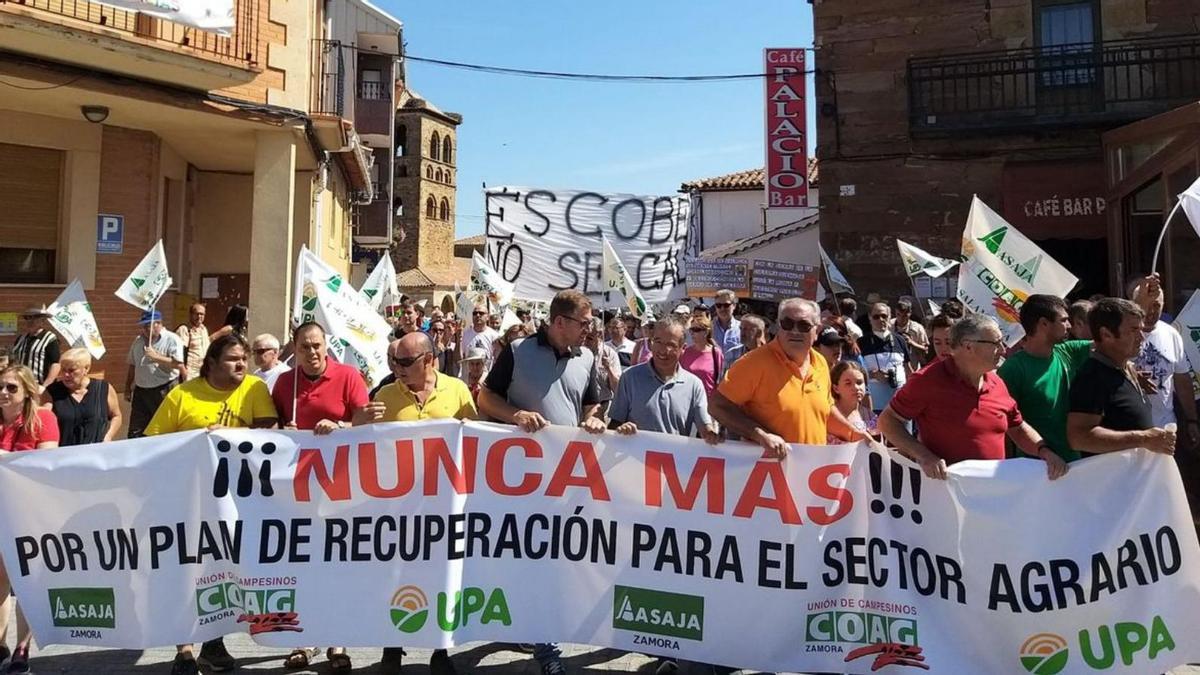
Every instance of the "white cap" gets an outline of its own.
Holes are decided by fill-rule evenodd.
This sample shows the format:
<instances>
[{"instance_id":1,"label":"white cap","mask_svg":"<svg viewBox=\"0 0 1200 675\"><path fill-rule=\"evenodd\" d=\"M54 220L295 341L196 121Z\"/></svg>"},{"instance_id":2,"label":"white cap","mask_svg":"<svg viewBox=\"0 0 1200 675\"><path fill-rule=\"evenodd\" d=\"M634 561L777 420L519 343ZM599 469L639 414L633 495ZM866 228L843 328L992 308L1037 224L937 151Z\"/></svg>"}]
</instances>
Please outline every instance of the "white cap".
<instances>
[{"instance_id":1,"label":"white cap","mask_svg":"<svg viewBox=\"0 0 1200 675\"><path fill-rule=\"evenodd\" d=\"M674 314L682 314L691 315L692 311L691 307L685 304L681 304L676 307L672 312Z\"/></svg>"},{"instance_id":2,"label":"white cap","mask_svg":"<svg viewBox=\"0 0 1200 675\"><path fill-rule=\"evenodd\" d=\"M463 362L476 361L482 361L487 359L488 357L487 351L481 347L473 347L469 349L467 356L462 359Z\"/></svg>"}]
</instances>

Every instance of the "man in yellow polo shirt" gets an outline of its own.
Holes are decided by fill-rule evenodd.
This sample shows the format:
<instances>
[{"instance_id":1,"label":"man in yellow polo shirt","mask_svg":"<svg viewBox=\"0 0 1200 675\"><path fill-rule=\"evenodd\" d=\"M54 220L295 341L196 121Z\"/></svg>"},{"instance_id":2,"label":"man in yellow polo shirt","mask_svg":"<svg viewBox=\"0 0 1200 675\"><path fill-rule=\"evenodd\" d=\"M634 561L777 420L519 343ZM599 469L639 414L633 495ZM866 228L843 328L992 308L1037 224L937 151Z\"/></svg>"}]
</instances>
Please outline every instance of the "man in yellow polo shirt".
<instances>
[{"instance_id":1,"label":"man in yellow polo shirt","mask_svg":"<svg viewBox=\"0 0 1200 675\"><path fill-rule=\"evenodd\" d=\"M832 405L829 367L822 355L812 347L820 321L817 303L794 297L780 303L778 313L778 334L768 345L753 351L738 359L709 399L709 413L726 428L763 447L766 456L780 458L786 456L790 444L825 445L828 432L849 441L861 438Z\"/></svg>"},{"instance_id":2,"label":"man in yellow polo shirt","mask_svg":"<svg viewBox=\"0 0 1200 675\"><path fill-rule=\"evenodd\" d=\"M438 371L438 361L431 338L425 333L417 331L409 333L390 344L388 351L389 366L396 380L379 389L360 417L356 418L356 424L366 422L415 421L433 419L474 419L477 415L475 403L467 385L458 379ZM404 651L397 646L383 649L381 672L390 675L400 673ZM434 675L453 675L456 671L447 651L442 649L432 652L429 671Z\"/></svg>"},{"instance_id":3,"label":"man in yellow polo shirt","mask_svg":"<svg viewBox=\"0 0 1200 675\"><path fill-rule=\"evenodd\" d=\"M276 425L278 415L265 382L260 378L247 374L248 345L240 335L230 334L212 341L207 349L198 376L174 388L168 393L146 428L145 435L150 436L190 430L228 428L270 428ZM222 637L202 644L199 656L194 656L191 644L177 646L177 653L172 669L172 675L197 675L198 661L216 673L236 668L236 662L226 649Z\"/></svg>"}]
</instances>

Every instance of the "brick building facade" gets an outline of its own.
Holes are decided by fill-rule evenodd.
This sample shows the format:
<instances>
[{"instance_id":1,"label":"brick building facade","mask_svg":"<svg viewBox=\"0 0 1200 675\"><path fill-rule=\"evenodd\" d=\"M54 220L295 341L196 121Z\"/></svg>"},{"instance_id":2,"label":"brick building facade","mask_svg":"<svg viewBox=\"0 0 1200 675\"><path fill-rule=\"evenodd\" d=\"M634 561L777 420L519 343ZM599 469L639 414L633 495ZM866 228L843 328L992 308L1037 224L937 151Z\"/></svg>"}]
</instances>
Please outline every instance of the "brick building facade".
<instances>
[{"instance_id":1,"label":"brick building facade","mask_svg":"<svg viewBox=\"0 0 1200 675\"><path fill-rule=\"evenodd\" d=\"M858 290L894 296L911 291L898 263L895 241L899 237L939 255L956 258L972 193L977 195L1081 278L1077 295L1111 291L1115 277L1142 270L1144 255L1109 249L1108 182L1101 139L1103 132L1200 99L1200 4L1186 0L814 0L818 144L822 183L821 240ZM1147 205L1146 217L1161 224L1161 205Z\"/></svg>"}]
</instances>

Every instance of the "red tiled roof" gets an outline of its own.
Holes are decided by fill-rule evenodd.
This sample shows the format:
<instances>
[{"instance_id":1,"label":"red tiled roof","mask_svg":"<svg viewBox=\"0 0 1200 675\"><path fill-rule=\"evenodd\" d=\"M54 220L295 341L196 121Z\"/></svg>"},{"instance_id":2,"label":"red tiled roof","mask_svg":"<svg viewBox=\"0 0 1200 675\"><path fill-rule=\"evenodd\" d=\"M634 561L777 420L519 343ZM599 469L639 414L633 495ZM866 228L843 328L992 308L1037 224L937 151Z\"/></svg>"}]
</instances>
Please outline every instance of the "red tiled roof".
<instances>
[{"instance_id":1,"label":"red tiled roof","mask_svg":"<svg viewBox=\"0 0 1200 675\"><path fill-rule=\"evenodd\" d=\"M764 169L756 168L714 177L703 178L681 184L681 191L692 191L747 190L760 190L764 188ZM818 162L816 158L808 158L808 178L810 186L818 186Z\"/></svg>"},{"instance_id":2,"label":"red tiled roof","mask_svg":"<svg viewBox=\"0 0 1200 675\"><path fill-rule=\"evenodd\" d=\"M405 289L428 288L436 288L446 290L452 290L456 281L460 287L465 288L469 280L471 262L470 258L453 258L450 267L432 266L414 268L397 273L397 285L402 293Z\"/></svg>"}]
</instances>

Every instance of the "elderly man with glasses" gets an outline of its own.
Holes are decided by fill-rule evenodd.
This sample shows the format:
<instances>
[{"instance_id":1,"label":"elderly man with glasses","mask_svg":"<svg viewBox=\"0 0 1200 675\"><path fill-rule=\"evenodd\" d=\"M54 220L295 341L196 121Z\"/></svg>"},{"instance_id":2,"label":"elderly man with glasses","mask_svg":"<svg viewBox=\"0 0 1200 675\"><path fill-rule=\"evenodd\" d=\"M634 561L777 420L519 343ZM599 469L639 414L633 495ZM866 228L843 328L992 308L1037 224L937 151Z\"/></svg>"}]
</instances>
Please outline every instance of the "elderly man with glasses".
<instances>
[{"instance_id":1,"label":"elderly man with glasses","mask_svg":"<svg viewBox=\"0 0 1200 675\"><path fill-rule=\"evenodd\" d=\"M252 355L256 370L252 373L266 382L268 390L272 388L275 382L282 373L290 369L280 358L280 344L277 338L271 334L265 333L257 336L254 340L252 346Z\"/></svg>"},{"instance_id":2,"label":"elderly man with glasses","mask_svg":"<svg viewBox=\"0 0 1200 675\"><path fill-rule=\"evenodd\" d=\"M716 293L714 305L716 315L712 325L713 337L716 346L728 360L731 355L730 351L742 346L740 320L734 317L734 311L737 305L737 297L733 290L723 289Z\"/></svg>"},{"instance_id":3,"label":"elderly man with glasses","mask_svg":"<svg viewBox=\"0 0 1200 675\"><path fill-rule=\"evenodd\" d=\"M476 305L472 312L472 324L463 329L459 356L460 360L473 348L478 347L483 348L488 355L487 364L490 370L492 363L493 344L500 336L499 331L488 325L489 314L485 305ZM465 369L459 373L460 378L465 378Z\"/></svg>"},{"instance_id":4,"label":"elderly man with glasses","mask_svg":"<svg viewBox=\"0 0 1200 675\"><path fill-rule=\"evenodd\" d=\"M752 351L738 359L709 399L709 412L724 427L747 441L759 443L767 457L783 459L787 454L791 444L825 445L829 432L848 441L862 438L833 406L829 367L823 356L813 348L820 311L815 301L798 298L781 301L778 311L778 334L766 346Z\"/></svg>"},{"instance_id":5,"label":"elderly man with glasses","mask_svg":"<svg viewBox=\"0 0 1200 675\"><path fill-rule=\"evenodd\" d=\"M982 314L970 314L950 328L951 354L913 376L893 398L878 420L878 428L892 445L919 464L929 478L945 480L948 465L971 459L1003 460L1006 454L1005 439L1009 437L1024 454L1045 460L1050 480L1066 475L1067 465L1034 428L1024 421L1004 382L995 371L1005 347L1002 334L995 320ZM913 436L906 428L907 421L917 421L919 438Z\"/></svg>"}]
</instances>

